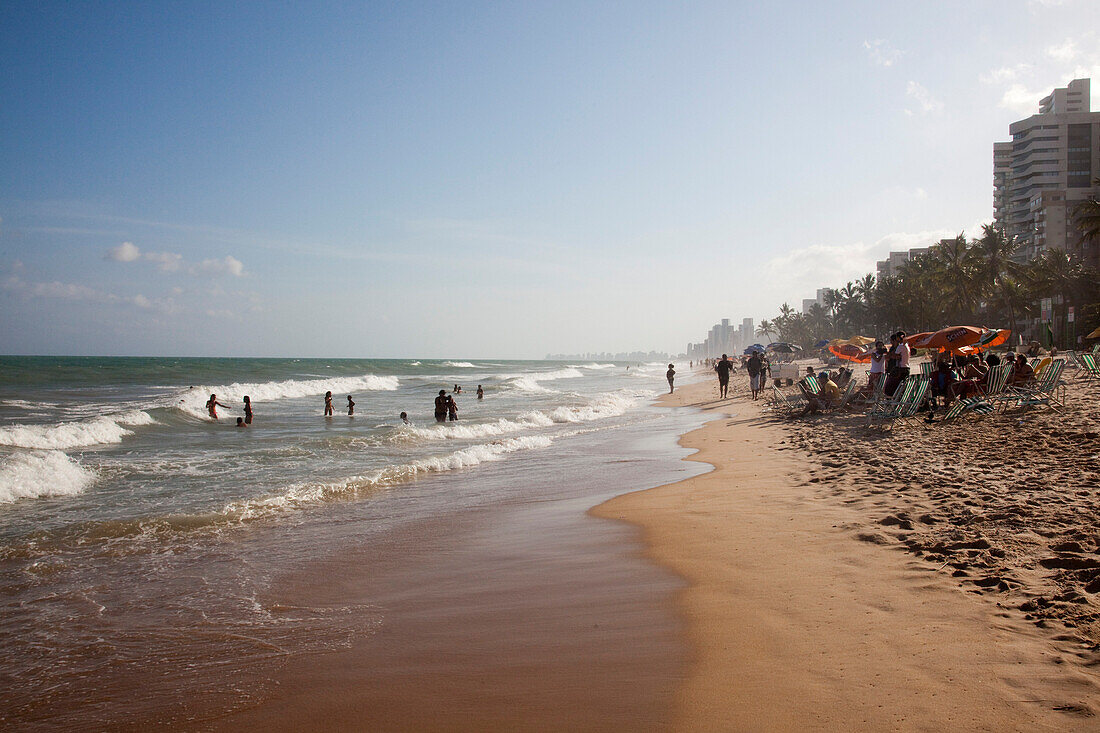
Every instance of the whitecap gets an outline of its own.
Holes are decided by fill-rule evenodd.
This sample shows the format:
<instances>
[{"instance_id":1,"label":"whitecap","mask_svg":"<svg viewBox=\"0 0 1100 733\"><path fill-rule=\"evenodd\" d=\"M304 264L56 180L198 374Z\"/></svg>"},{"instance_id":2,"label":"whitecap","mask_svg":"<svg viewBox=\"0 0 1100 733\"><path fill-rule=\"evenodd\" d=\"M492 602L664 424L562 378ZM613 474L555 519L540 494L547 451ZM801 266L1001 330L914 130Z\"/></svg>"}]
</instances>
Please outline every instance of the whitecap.
<instances>
[{"instance_id":1,"label":"whitecap","mask_svg":"<svg viewBox=\"0 0 1100 733\"><path fill-rule=\"evenodd\" d=\"M0 445L44 450L63 449L121 442L124 437L133 433L127 427L155 424L155 420L146 411L134 410L125 413L101 416L87 420L53 424L39 424L11 425L0 428Z\"/></svg>"},{"instance_id":2,"label":"whitecap","mask_svg":"<svg viewBox=\"0 0 1100 733\"><path fill-rule=\"evenodd\" d=\"M182 394L177 405L179 409L192 415L205 418L208 414L205 406L210 394L216 394L221 403L240 402L246 394L255 403L324 394L327 390L337 394L351 394L364 391L393 391L398 389L399 381L397 377L369 375L301 380L288 380L259 383L234 383L230 385L193 387Z\"/></svg>"},{"instance_id":3,"label":"whitecap","mask_svg":"<svg viewBox=\"0 0 1100 733\"><path fill-rule=\"evenodd\" d=\"M12 454L0 464L0 504L13 502L19 499L47 496L62 496L79 494L96 480L96 473L82 466L61 451L49 451L21 452Z\"/></svg>"}]
</instances>

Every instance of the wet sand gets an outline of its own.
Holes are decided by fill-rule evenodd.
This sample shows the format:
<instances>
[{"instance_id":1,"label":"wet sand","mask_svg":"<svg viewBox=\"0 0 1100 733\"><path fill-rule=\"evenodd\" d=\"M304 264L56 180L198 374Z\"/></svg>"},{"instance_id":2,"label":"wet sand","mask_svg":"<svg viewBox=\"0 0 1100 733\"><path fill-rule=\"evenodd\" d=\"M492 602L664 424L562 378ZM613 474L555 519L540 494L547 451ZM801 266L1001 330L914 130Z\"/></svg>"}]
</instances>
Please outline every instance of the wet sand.
<instances>
[{"instance_id":1,"label":"wet sand","mask_svg":"<svg viewBox=\"0 0 1100 733\"><path fill-rule=\"evenodd\" d=\"M600 516L622 519L642 527L651 558L689 581L677 600L688 626L691 662L687 678L676 691L673 727L680 730L1097 730L1100 693L1097 671L1088 659L1067 655L1064 642L1025 620L1023 612L967 591L951 573L911 554L902 543L867 541L868 526L881 536L882 506L872 515L860 503L845 503L834 489L843 483L851 496L870 492L865 470L829 471L830 490L822 490L818 457L791 447L795 434L815 445L859 445L860 438L831 430L828 417L792 432L790 426L762 414L763 402L752 403L739 383L733 400L718 401L716 384L709 382L683 387L665 402L698 407L714 417L706 426L683 437L682 444L700 451L690 459L714 464L714 472L652 490L616 497L593 511ZM875 471L890 475L932 458L925 448L891 453Z\"/></svg>"}]
</instances>

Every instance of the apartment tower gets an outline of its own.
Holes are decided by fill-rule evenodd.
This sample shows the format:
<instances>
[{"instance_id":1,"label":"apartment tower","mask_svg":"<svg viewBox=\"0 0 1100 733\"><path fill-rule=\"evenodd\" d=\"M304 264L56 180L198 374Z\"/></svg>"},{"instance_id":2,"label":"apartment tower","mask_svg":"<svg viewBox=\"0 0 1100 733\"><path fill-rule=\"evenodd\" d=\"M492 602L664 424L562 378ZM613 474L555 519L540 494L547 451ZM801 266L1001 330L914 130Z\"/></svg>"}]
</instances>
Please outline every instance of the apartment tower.
<instances>
[{"instance_id":1,"label":"apartment tower","mask_svg":"<svg viewBox=\"0 0 1100 733\"><path fill-rule=\"evenodd\" d=\"M1100 174L1100 113L1091 112L1090 79L1075 79L1065 88L1059 88L1040 101L1038 113L1010 125L1011 142L994 142L994 219L1020 246L1017 256L1021 261L1030 260L1046 249L1061 249L1085 264L1100 266L1100 243L1083 242L1072 215L1077 203L1100 192L1093 182Z\"/></svg>"}]
</instances>

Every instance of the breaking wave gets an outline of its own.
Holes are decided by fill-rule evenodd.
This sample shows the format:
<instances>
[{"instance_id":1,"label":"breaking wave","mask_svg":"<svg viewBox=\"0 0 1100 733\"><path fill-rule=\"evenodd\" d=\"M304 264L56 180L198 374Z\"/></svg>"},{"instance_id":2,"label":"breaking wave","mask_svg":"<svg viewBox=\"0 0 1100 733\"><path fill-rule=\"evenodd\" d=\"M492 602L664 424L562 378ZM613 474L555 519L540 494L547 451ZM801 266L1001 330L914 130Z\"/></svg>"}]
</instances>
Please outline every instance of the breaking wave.
<instances>
[{"instance_id":1,"label":"breaking wave","mask_svg":"<svg viewBox=\"0 0 1100 733\"><path fill-rule=\"evenodd\" d=\"M120 443L124 437L133 433L128 427L156 424L155 420L145 411L135 410L115 415L107 415L87 420L52 424L11 425L0 428L0 445L43 450L59 450L103 444Z\"/></svg>"},{"instance_id":2,"label":"breaking wave","mask_svg":"<svg viewBox=\"0 0 1100 733\"><path fill-rule=\"evenodd\" d=\"M48 496L62 496L79 494L96 480L96 474L78 463L59 450L21 452L12 454L0 464L0 504L10 503L20 499Z\"/></svg>"},{"instance_id":3,"label":"breaking wave","mask_svg":"<svg viewBox=\"0 0 1100 733\"><path fill-rule=\"evenodd\" d=\"M356 392L381 390L392 391L398 389L399 381L397 377L389 376L363 375L354 377L339 377L303 380L289 380L259 383L235 383L225 386L200 386L191 388L182 394L177 407L188 414L203 418L208 417L205 406L210 394L216 394L220 402L240 402L245 395L249 396L252 402L271 401L324 394L327 390L337 394L352 394Z\"/></svg>"}]
</instances>

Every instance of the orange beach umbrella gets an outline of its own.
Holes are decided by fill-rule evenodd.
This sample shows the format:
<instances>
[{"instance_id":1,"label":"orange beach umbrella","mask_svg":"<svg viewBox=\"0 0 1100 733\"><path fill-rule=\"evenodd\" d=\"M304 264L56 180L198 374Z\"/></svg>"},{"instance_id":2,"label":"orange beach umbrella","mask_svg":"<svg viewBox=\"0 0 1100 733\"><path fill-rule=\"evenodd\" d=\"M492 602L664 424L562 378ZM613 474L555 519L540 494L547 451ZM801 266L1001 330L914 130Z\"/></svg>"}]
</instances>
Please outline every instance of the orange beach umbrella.
<instances>
[{"instance_id":1,"label":"orange beach umbrella","mask_svg":"<svg viewBox=\"0 0 1100 733\"><path fill-rule=\"evenodd\" d=\"M972 326L952 326L939 330L924 338L910 343L911 347L916 348L944 350L957 350L965 346L969 346L979 341L984 329Z\"/></svg>"},{"instance_id":2,"label":"orange beach umbrella","mask_svg":"<svg viewBox=\"0 0 1100 733\"><path fill-rule=\"evenodd\" d=\"M854 344L844 343L829 346L829 351L841 359L857 363L867 363L871 361L870 355L866 353L864 349Z\"/></svg>"},{"instance_id":3,"label":"orange beach umbrella","mask_svg":"<svg viewBox=\"0 0 1100 733\"><path fill-rule=\"evenodd\" d=\"M976 352L988 350L1001 345L1007 342L1012 333L1010 329L986 329L981 336L978 341L971 345L971 349Z\"/></svg>"}]
</instances>

